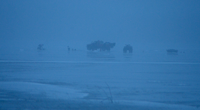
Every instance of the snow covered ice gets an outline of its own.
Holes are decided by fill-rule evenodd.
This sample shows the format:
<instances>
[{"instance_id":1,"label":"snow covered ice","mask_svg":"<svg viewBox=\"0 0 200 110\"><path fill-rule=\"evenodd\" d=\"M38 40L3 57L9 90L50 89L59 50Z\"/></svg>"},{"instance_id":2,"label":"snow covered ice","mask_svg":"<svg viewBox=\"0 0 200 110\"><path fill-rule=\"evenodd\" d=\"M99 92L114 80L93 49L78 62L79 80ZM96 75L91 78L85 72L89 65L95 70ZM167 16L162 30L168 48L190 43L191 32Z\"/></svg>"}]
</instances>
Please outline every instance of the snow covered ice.
<instances>
[{"instance_id":1,"label":"snow covered ice","mask_svg":"<svg viewBox=\"0 0 200 110\"><path fill-rule=\"evenodd\" d=\"M144 54L138 55L137 53L133 53L132 57L126 57L121 54L113 53L98 54L98 57L92 56L88 56L86 52L76 52L60 56L55 56L53 60L50 54L44 54L41 56L33 57L34 60L29 60L21 58L15 58L12 60L0 60L0 109L5 110L18 110L16 109L25 110L67 110L101 110L105 109L110 110L116 110L121 109L126 110L130 110L134 109L139 110L147 110L151 109L156 110L199 110L200 102L200 83L199 79L200 65L199 61L193 57L188 58L186 54L180 54L176 56L171 56L167 55L163 52L159 53ZM157 58L152 56L157 55Z\"/></svg>"}]
</instances>

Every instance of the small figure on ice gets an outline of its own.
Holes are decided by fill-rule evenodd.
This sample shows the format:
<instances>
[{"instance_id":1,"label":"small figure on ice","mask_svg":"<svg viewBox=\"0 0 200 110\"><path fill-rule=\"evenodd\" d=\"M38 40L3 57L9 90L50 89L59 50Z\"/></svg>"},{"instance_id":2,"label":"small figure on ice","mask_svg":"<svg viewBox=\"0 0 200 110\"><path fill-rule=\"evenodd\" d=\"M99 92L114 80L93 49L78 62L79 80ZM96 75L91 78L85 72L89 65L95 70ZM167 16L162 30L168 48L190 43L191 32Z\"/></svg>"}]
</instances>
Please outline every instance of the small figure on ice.
<instances>
[{"instance_id":1,"label":"small figure on ice","mask_svg":"<svg viewBox=\"0 0 200 110\"><path fill-rule=\"evenodd\" d=\"M37 48L37 50L41 50L39 51L44 50L46 49L42 46L45 46L43 44L39 44Z\"/></svg>"}]
</instances>

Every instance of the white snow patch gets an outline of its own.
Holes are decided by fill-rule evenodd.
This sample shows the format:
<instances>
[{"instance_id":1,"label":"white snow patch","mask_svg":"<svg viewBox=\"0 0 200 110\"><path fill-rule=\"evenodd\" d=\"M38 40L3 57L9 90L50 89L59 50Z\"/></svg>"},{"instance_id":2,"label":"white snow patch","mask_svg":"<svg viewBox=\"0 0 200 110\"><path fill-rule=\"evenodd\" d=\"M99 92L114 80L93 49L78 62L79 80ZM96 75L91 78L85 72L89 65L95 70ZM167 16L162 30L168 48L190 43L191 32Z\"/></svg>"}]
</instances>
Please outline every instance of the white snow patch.
<instances>
[{"instance_id":1,"label":"white snow patch","mask_svg":"<svg viewBox=\"0 0 200 110\"><path fill-rule=\"evenodd\" d=\"M174 104L161 103L157 102L143 101L134 101L122 100L118 100L120 101L116 101L123 105L129 105L135 107L147 108L155 110L155 109L157 110L161 109L164 110L200 110L200 108L197 107L184 105Z\"/></svg>"},{"instance_id":2,"label":"white snow patch","mask_svg":"<svg viewBox=\"0 0 200 110\"><path fill-rule=\"evenodd\" d=\"M45 84L36 83L28 82L0 82L0 89L11 90L22 92L26 92L32 94L43 94L50 98L59 99L76 99L83 98L89 94L85 93L82 93L81 91L70 88L60 86Z\"/></svg>"}]
</instances>

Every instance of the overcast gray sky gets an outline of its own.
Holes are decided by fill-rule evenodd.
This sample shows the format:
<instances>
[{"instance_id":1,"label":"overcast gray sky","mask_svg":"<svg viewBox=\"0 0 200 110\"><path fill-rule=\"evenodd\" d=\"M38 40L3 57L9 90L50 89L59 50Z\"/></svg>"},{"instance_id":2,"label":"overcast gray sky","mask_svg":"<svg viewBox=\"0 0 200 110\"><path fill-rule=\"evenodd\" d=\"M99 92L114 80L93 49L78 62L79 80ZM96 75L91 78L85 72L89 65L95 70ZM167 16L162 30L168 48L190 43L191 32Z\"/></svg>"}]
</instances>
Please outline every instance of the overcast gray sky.
<instances>
[{"instance_id":1,"label":"overcast gray sky","mask_svg":"<svg viewBox=\"0 0 200 110\"><path fill-rule=\"evenodd\" d=\"M195 48L199 49L200 45L200 0L0 0L0 49L9 48L37 48L38 43L43 43L47 48L60 47L66 48L67 45L86 50L86 44L96 40L101 40L105 41L116 42L117 44L116 48L129 44L133 45L134 48L140 49L155 49L178 48Z\"/></svg>"}]
</instances>

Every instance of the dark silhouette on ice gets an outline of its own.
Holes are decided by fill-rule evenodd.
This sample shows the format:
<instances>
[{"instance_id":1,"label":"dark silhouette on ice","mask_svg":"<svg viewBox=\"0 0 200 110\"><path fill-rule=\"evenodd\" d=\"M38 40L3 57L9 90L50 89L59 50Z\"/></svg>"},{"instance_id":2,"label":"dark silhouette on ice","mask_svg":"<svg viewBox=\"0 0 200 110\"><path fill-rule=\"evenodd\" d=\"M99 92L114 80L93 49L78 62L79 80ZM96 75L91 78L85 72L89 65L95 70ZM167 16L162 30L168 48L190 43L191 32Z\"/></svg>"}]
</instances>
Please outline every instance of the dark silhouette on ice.
<instances>
[{"instance_id":1,"label":"dark silhouette on ice","mask_svg":"<svg viewBox=\"0 0 200 110\"><path fill-rule=\"evenodd\" d=\"M124 46L123 51L124 53L128 53L126 52L131 53L132 53L133 49L131 45L127 44L129 45Z\"/></svg>"},{"instance_id":2,"label":"dark silhouette on ice","mask_svg":"<svg viewBox=\"0 0 200 110\"><path fill-rule=\"evenodd\" d=\"M96 51L94 50L106 51L110 51L110 49L114 47L116 44L116 43L105 42L98 40L99 41L95 41L89 44L87 44L87 50Z\"/></svg>"},{"instance_id":3,"label":"dark silhouette on ice","mask_svg":"<svg viewBox=\"0 0 200 110\"><path fill-rule=\"evenodd\" d=\"M172 55L177 55L178 54L178 50L176 49L167 49L166 52L167 50L167 54Z\"/></svg>"},{"instance_id":4,"label":"dark silhouette on ice","mask_svg":"<svg viewBox=\"0 0 200 110\"><path fill-rule=\"evenodd\" d=\"M37 50L45 50L44 45L43 44L39 44L37 48Z\"/></svg>"}]
</instances>

